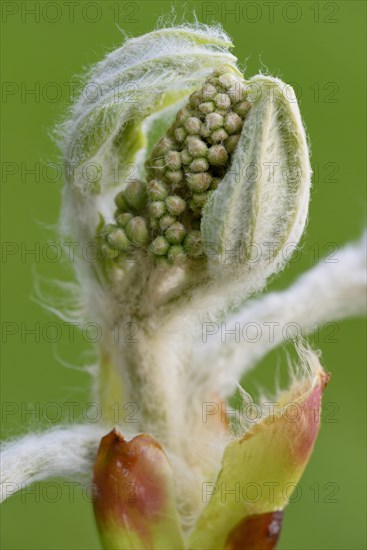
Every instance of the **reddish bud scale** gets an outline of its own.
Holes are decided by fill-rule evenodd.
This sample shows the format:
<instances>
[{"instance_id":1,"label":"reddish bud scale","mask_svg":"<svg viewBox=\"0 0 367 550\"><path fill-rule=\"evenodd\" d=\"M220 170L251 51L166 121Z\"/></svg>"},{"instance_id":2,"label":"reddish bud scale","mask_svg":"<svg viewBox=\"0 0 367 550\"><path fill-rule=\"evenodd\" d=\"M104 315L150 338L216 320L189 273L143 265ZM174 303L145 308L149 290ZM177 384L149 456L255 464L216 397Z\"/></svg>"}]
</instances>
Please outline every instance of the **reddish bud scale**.
<instances>
[{"instance_id":1,"label":"reddish bud scale","mask_svg":"<svg viewBox=\"0 0 367 550\"><path fill-rule=\"evenodd\" d=\"M320 406L323 392L330 378L329 373L324 373L320 383L314 387L307 399L301 403L295 411L293 423L289 418L283 417L283 421L287 423L287 428L289 440L291 448L289 454L298 463L302 463L307 461L312 451L317 437L320 424Z\"/></svg>"},{"instance_id":2,"label":"reddish bud scale","mask_svg":"<svg viewBox=\"0 0 367 550\"><path fill-rule=\"evenodd\" d=\"M127 442L115 428L101 440L94 468L94 487L93 502L95 515L99 531L104 548L117 550L125 548L139 548L152 550L156 548L168 549L173 547L181 548L181 535L175 505L172 470L163 449L150 435L142 434Z\"/></svg>"},{"instance_id":3,"label":"reddish bud scale","mask_svg":"<svg viewBox=\"0 0 367 550\"><path fill-rule=\"evenodd\" d=\"M244 518L229 534L225 545L224 550L273 550L276 546L280 535L283 512L280 511L258 514Z\"/></svg>"}]
</instances>

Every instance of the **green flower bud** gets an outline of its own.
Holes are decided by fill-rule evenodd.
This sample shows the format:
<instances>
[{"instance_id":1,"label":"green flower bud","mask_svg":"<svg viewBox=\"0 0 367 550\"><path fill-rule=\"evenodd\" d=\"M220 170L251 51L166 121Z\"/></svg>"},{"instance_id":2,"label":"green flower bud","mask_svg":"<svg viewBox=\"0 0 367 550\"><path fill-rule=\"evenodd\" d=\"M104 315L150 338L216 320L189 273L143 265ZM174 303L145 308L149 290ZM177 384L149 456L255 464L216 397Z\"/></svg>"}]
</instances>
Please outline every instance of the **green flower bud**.
<instances>
[{"instance_id":1,"label":"green flower bud","mask_svg":"<svg viewBox=\"0 0 367 550\"><path fill-rule=\"evenodd\" d=\"M125 212L129 210L129 206L127 200L126 200L124 191L121 191L115 196L114 201L117 207L121 212Z\"/></svg>"},{"instance_id":2,"label":"green flower bud","mask_svg":"<svg viewBox=\"0 0 367 550\"><path fill-rule=\"evenodd\" d=\"M227 90L234 86L234 85L238 84L239 80L239 78L234 75L234 74L230 72L226 72L218 77L218 79L221 85Z\"/></svg>"},{"instance_id":3,"label":"green flower bud","mask_svg":"<svg viewBox=\"0 0 367 550\"><path fill-rule=\"evenodd\" d=\"M225 141L228 137L228 135L226 131L222 128L221 128L217 130L216 130L211 134L210 139L213 143L220 143Z\"/></svg>"},{"instance_id":4,"label":"green flower bud","mask_svg":"<svg viewBox=\"0 0 367 550\"><path fill-rule=\"evenodd\" d=\"M209 149L208 154L208 160L212 165L217 166L225 165L228 159L228 154L224 146L222 145L214 145Z\"/></svg>"},{"instance_id":5,"label":"green flower bud","mask_svg":"<svg viewBox=\"0 0 367 550\"><path fill-rule=\"evenodd\" d=\"M204 138L208 138L210 135L210 131L206 123L202 123L200 129L200 136Z\"/></svg>"},{"instance_id":6,"label":"green flower bud","mask_svg":"<svg viewBox=\"0 0 367 550\"><path fill-rule=\"evenodd\" d=\"M216 90L216 92L221 89L221 85L219 79L215 76L208 79L208 82L214 86Z\"/></svg>"},{"instance_id":7,"label":"green flower bud","mask_svg":"<svg viewBox=\"0 0 367 550\"><path fill-rule=\"evenodd\" d=\"M240 134L232 134L225 140L224 145L228 153L230 153L234 152L236 148L240 138Z\"/></svg>"},{"instance_id":8,"label":"green flower bud","mask_svg":"<svg viewBox=\"0 0 367 550\"><path fill-rule=\"evenodd\" d=\"M107 242L109 246L117 250L122 251L127 250L131 244L125 232L122 228L117 228L110 232L107 237Z\"/></svg>"},{"instance_id":9,"label":"green flower bud","mask_svg":"<svg viewBox=\"0 0 367 550\"><path fill-rule=\"evenodd\" d=\"M155 255L160 256L166 255L170 247L170 244L166 238L162 236L158 236L153 241L150 246L150 248L151 252Z\"/></svg>"},{"instance_id":10,"label":"green flower bud","mask_svg":"<svg viewBox=\"0 0 367 550\"><path fill-rule=\"evenodd\" d=\"M201 90L197 90L190 95L189 101L191 106L193 107L197 107L201 101L202 99L202 95Z\"/></svg>"},{"instance_id":11,"label":"green flower bud","mask_svg":"<svg viewBox=\"0 0 367 550\"><path fill-rule=\"evenodd\" d=\"M148 229L147 224L144 218L140 217L135 217L129 221L125 228L126 233L128 237L135 245L140 246L146 245L149 241L149 233Z\"/></svg>"},{"instance_id":12,"label":"green flower bud","mask_svg":"<svg viewBox=\"0 0 367 550\"><path fill-rule=\"evenodd\" d=\"M178 216L185 210L186 206L185 200L176 195L175 195L168 197L165 202L168 212L173 216Z\"/></svg>"},{"instance_id":13,"label":"green flower bud","mask_svg":"<svg viewBox=\"0 0 367 550\"><path fill-rule=\"evenodd\" d=\"M193 192L201 192L206 190L209 188L212 178L210 174L206 172L196 173L187 174L187 181L190 188Z\"/></svg>"},{"instance_id":14,"label":"green flower bud","mask_svg":"<svg viewBox=\"0 0 367 550\"><path fill-rule=\"evenodd\" d=\"M174 171L168 170L165 175L168 180L173 184L178 184L182 181L183 177L183 172L180 170Z\"/></svg>"},{"instance_id":15,"label":"green flower bud","mask_svg":"<svg viewBox=\"0 0 367 550\"><path fill-rule=\"evenodd\" d=\"M181 157L180 152L176 151L171 151L165 155L165 162L169 169L174 170L179 170L181 167Z\"/></svg>"},{"instance_id":16,"label":"green flower bud","mask_svg":"<svg viewBox=\"0 0 367 550\"><path fill-rule=\"evenodd\" d=\"M165 232L165 236L170 243L171 244L180 244L183 239L186 233L185 227L184 227L182 223L178 222L176 222L169 226L169 227Z\"/></svg>"},{"instance_id":17,"label":"green flower bud","mask_svg":"<svg viewBox=\"0 0 367 550\"><path fill-rule=\"evenodd\" d=\"M175 129L174 134L177 141L177 142L182 143L186 138L187 134L186 130L182 127L180 127Z\"/></svg>"},{"instance_id":18,"label":"green flower bud","mask_svg":"<svg viewBox=\"0 0 367 550\"><path fill-rule=\"evenodd\" d=\"M213 102L211 101L209 102L205 102L200 104L198 108L200 112L206 115L207 114L213 113L215 109L215 106Z\"/></svg>"},{"instance_id":19,"label":"green flower bud","mask_svg":"<svg viewBox=\"0 0 367 550\"><path fill-rule=\"evenodd\" d=\"M163 156L169 152L169 151L177 149L176 148L176 147L173 139L167 136L163 138L162 138L154 148L152 152L152 156L155 157L159 157Z\"/></svg>"},{"instance_id":20,"label":"green flower bud","mask_svg":"<svg viewBox=\"0 0 367 550\"><path fill-rule=\"evenodd\" d=\"M148 196L150 200L155 201L163 200L168 196L169 192L167 187L162 181L155 179L152 180L147 183L147 190Z\"/></svg>"},{"instance_id":21,"label":"green flower bud","mask_svg":"<svg viewBox=\"0 0 367 550\"><path fill-rule=\"evenodd\" d=\"M227 94L230 98L232 103L235 104L241 101L245 98L246 94L246 89L244 84L240 81L239 81L230 88L226 90Z\"/></svg>"},{"instance_id":22,"label":"green flower bud","mask_svg":"<svg viewBox=\"0 0 367 550\"><path fill-rule=\"evenodd\" d=\"M193 172L205 172L209 169L209 164L206 158L197 158L192 161L192 162L189 167L189 169Z\"/></svg>"},{"instance_id":23,"label":"green flower bud","mask_svg":"<svg viewBox=\"0 0 367 550\"><path fill-rule=\"evenodd\" d=\"M175 245L171 246L168 252L167 258L170 264L177 265L183 265L186 260L186 255L184 250L182 246L180 245Z\"/></svg>"},{"instance_id":24,"label":"green flower bud","mask_svg":"<svg viewBox=\"0 0 367 550\"><path fill-rule=\"evenodd\" d=\"M101 233L102 235L102 237L107 238L109 233L115 230L116 229L116 225L111 223L104 225Z\"/></svg>"},{"instance_id":25,"label":"green flower bud","mask_svg":"<svg viewBox=\"0 0 367 550\"><path fill-rule=\"evenodd\" d=\"M208 101L214 98L214 97L217 93L217 91L216 87L209 83L205 83L202 89L202 98L204 101Z\"/></svg>"},{"instance_id":26,"label":"green flower bud","mask_svg":"<svg viewBox=\"0 0 367 550\"><path fill-rule=\"evenodd\" d=\"M233 109L242 119L246 116L249 111L251 107L251 103L248 101L241 101L235 105Z\"/></svg>"},{"instance_id":27,"label":"green flower bud","mask_svg":"<svg viewBox=\"0 0 367 550\"><path fill-rule=\"evenodd\" d=\"M150 227L151 230L155 231L159 229L159 219L157 218L151 218L149 223Z\"/></svg>"},{"instance_id":28,"label":"green flower bud","mask_svg":"<svg viewBox=\"0 0 367 550\"><path fill-rule=\"evenodd\" d=\"M187 148L189 153L194 157L205 157L207 153L208 148L204 141L197 137L189 136L187 139Z\"/></svg>"},{"instance_id":29,"label":"green flower bud","mask_svg":"<svg viewBox=\"0 0 367 550\"><path fill-rule=\"evenodd\" d=\"M230 109L219 108L217 107L215 112L218 114L219 114L224 117L228 114L229 110Z\"/></svg>"},{"instance_id":30,"label":"green flower bud","mask_svg":"<svg viewBox=\"0 0 367 550\"><path fill-rule=\"evenodd\" d=\"M233 134L238 131L242 128L243 122L241 118L238 114L234 112L231 112L226 115L224 122L224 127L228 134Z\"/></svg>"},{"instance_id":31,"label":"green flower bud","mask_svg":"<svg viewBox=\"0 0 367 550\"><path fill-rule=\"evenodd\" d=\"M107 243L103 243L101 246L101 251L103 256L108 259L115 259L119 256L120 252L118 249L110 247Z\"/></svg>"},{"instance_id":32,"label":"green flower bud","mask_svg":"<svg viewBox=\"0 0 367 550\"><path fill-rule=\"evenodd\" d=\"M125 197L129 205L137 210L138 210L144 206L147 198L146 193L146 188L145 183L139 180L135 179L129 182L125 190Z\"/></svg>"},{"instance_id":33,"label":"green flower bud","mask_svg":"<svg viewBox=\"0 0 367 550\"><path fill-rule=\"evenodd\" d=\"M223 126L224 120L223 116L217 113L212 113L207 115L205 119L206 125L207 127L210 131L215 130Z\"/></svg>"},{"instance_id":34,"label":"green flower bud","mask_svg":"<svg viewBox=\"0 0 367 550\"><path fill-rule=\"evenodd\" d=\"M218 66L213 72L214 77L216 77L216 80L220 83L219 77L227 73L229 69L227 66L223 65L224 66Z\"/></svg>"},{"instance_id":35,"label":"green flower bud","mask_svg":"<svg viewBox=\"0 0 367 550\"><path fill-rule=\"evenodd\" d=\"M149 204L149 209L150 215L154 218L159 218L165 214L166 210L165 202L163 201L154 201Z\"/></svg>"},{"instance_id":36,"label":"green flower bud","mask_svg":"<svg viewBox=\"0 0 367 550\"><path fill-rule=\"evenodd\" d=\"M186 253L191 257L196 257L202 254L203 250L202 245L201 233L197 229L187 234L184 240L183 246Z\"/></svg>"},{"instance_id":37,"label":"green flower bud","mask_svg":"<svg viewBox=\"0 0 367 550\"><path fill-rule=\"evenodd\" d=\"M189 165L193 159L188 150L189 149L183 149L181 152L181 160L183 165Z\"/></svg>"},{"instance_id":38,"label":"green flower bud","mask_svg":"<svg viewBox=\"0 0 367 550\"><path fill-rule=\"evenodd\" d=\"M166 215L159 219L159 227L164 231L174 223L176 222L176 218L170 215Z\"/></svg>"},{"instance_id":39,"label":"green flower bud","mask_svg":"<svg viewBox=\"0 0 367 550\"><path fill-rule=\"evenodd\" d=\"M198 117L190 117L185 121L184 126L185 129L189 135L199 134L201 123Z\"/></svg>"},{"instance_id":40,"label":"green flower bud","mask_svg":"<svg viewBox=\"0 0 367 550\"><path fill-rule=\"evenodd\" d=\"M224 93L219 93L214 97L214 101L216 105L219 109L227 109L230 107L231 103L230 99L228 95Z\"/></svg>"},{"instance_id":41,"label":"green flower bud","mask_svg":"<svg viewBox=\"0 0 367 550\"><path fill-rule=\"evenodd\" d=\"M208 198L208 192L204 192L202 193L197 193L193 194L192 199L192 203L197 207L198 207L202 208L205 204Z\"/></svg>"},{"instance_id":42,"label":"green flower bud","mask_svg":"<svg viewBox=\"0 0 367 550\"><path fill-rule=\"evenodd\" d=\"M130 213L130 212L126 212L116 216L116 221L117 225L123 228L126 226L129 221L133 218L133 214Z\"/></svg>"},{"instance_id":43,"label":"green flower bud","mask_svg":"<svg viewBox=\"0 0 367 550\"><path fill-rule=\"evenodd\" d=\"M151 168L153 171L154 175L158 177L162 177L164 173L165 169L165 163L164 158L160 158L155 160L149 168Z\"/></svg>"},{"instance_id":44,"label":"green flower bud","mask_svg":"<svg viewBox=\"0 0 367 550\"><path fill-rule=\"evenodd\" d=\"M193 214L198 217L201 216L202 211L202 207L195 204L193 200L191 199L189 203L189 207Z\"/></svg>"},{"instance_id":45,"label":"green flower bud","mask_svg":"<svg viewBox=\"0 0 367 550\"><path fill-rule=\"evenodd\" d=\"M188 109L185 107L183 108L182 108L177 112L176 119L176 123L181 124L183 124L188 118L192 116L192 112Z\"/></svg>"}]
</instances>

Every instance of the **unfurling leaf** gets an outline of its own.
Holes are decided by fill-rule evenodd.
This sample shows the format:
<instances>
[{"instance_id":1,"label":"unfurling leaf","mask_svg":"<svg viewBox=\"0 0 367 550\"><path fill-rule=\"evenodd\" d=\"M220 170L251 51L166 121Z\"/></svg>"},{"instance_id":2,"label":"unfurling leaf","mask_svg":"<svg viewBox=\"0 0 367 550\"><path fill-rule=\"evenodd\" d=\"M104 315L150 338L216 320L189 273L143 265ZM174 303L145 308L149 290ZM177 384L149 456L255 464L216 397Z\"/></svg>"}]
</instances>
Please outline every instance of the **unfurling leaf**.
<instances>
[{"instance_id":1,"label":"unfurling leaf","mask_svg":"<svg viewBox=\"0 0 367 550\"><path fill-rule=\"evenodd\" d=\"M282 510L286 505L306 466L316 439L320 423L320 414L322 393L329 378L320 365L316 356L310 352L304 352L308 365L299 379L294 381L289 391L280 394L273 412L255 424L244 436L229 443L225 450L220 473L215 483L207 483L203 488L203 496L211 496L201 515L192 534L189 547L194 550L221 550L232 541L243 537L242 548L248 548L246 538L250 530L245 520L255 515L271 513Z\"/></svg>"},{"instance_id":2,"label":"unfurling leaf","mask_svg":"<svg viewBox=\"0 0 367 550\"><path fill-rule=\"evenodd\" d=\"M303 231L307 216L311 178L311 171L306 137L294 91L279 79L257 75L246 83L248 101L251 106L234 153L231 166L218 188L210 197L204 209L202 223L202 235L205 247L211 251L210 258L213 264L244 264L265 267L272 263L272 272L285 262L293 251Z\"/></svg>"}]
</instances>

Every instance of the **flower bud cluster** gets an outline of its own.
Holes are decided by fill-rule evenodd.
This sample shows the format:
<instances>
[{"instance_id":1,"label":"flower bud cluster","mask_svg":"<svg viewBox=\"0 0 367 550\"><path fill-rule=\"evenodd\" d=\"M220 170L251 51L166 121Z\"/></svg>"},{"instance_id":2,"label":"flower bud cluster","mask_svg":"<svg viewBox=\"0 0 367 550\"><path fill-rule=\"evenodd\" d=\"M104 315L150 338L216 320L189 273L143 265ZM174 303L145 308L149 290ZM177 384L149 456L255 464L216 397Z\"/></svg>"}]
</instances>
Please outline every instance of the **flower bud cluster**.
<instances>
[{"instance_id":1,"label":"flower bud cluster","mask_svg":"<svg viewBox=\"0 0 367 550\"><path fill-rule=\"evenodd\" d=\"M117 209L115 213L115 224L108 224L104 225L101 234L102 241L101 248L103 255L107 258L118 260L125 256L133 247L144 247L148 245L150 241L150 232L148 223L146 217L142 215L146 206L147 197L145 183L137 179L130 180L125 190L118 193L115 198L115 202Z\"/></svg>"},{"instance_id":2,"label":"flower bud cluster","mask_svg":"<svg viewBox=\"0 0 367 550\"><path fill-rule=\"evenodd\" d=\"M203 256L200 228L201 212L211 192L216 189L228 170L232 154L235 150L242 130L244 120L250 108L244 80L227 66L213 72L200 89L192 93L186 106L178 111L175 121L166 134L154 147L146 163L147 185L137 179L129 182L127 188L115 197L117 211L115 216L116 224L106 226L103 235L103 249L107 257L117 259L132 245L149 248L159 263L182 264L187 258Z\"/></svg>"},{"instance_id":3,"label":"flower bud cluster","mask_svg":"<svg viewBox=\"0 0 367 550\"><path fill-rule=\"evenodd\" d=\"M155 237L150 248L154 255L167 257L169 262L182 262L186 256L195 257L202 255L200 225L201 213L211 191L216 189L228 169L231 156L237 145L245 117L251 104L246 100L246 89L243 79L226 66L217 70L206 80L201 89L191 94L188 104L177 112L175 121L166 134L153 149L150 157L146 163L148 178L147 185L151 228Z\"/></svg>"}]
</instances>

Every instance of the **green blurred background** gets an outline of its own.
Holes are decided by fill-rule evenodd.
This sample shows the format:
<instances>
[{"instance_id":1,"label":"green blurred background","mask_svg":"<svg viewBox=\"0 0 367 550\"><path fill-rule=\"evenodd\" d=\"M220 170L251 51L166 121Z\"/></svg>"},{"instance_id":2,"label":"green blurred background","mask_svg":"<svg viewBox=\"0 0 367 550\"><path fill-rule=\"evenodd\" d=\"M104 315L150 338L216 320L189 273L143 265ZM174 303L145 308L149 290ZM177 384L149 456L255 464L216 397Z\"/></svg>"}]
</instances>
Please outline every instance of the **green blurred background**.
<instances>
[{"instance_id":1,"label":"green blurred background","mask_svg":"<svg viewBox=\"0 0 367 550\"><path fill-rule=\"evenodd\" d=\"M364 225L365 155L365 1L317 2L186 2L184 6L162 1L106 2L2 2L2 112L2 233L3 245L2 328L3 332L2 359L3 439L26 432L29 426L36 429L52 426L60 411L53 403L80 402L79 412L90 398L88 374L69 365L82 366L92 361L92 349L75 330L75 342L66 333L65 326L31 299L35 275L68 280L69 274L57 257L57 249L46 244L57 239L53 229L59 214L61 178L50 163L58 162L58 151L49 134L68 106L70 82L77 82L77 75L122 42L121 30L134 37L154 29L159 16L170 14L172 5L190 21L194 10L200 22L220 22L233 39L236 54L249 77L261 70L276 75L295 86L312 147L312 161L315 171L309 223L303 242L303 252L300 260L291 264L271 286L282 289L300 273L314 264L316 256L331 251L332 242L338 246L359 236ZM365 549L365 420L365 325L361 319L338 322L336 340L330 343L329 330L322 330L313 341L322 351L323 362L333 375L325 397L325 419L312 459L302 480L300 496L287 508L279 549ZM57 488L39 484L24 494L14 496L3 505L1 543L3 549L98 549L99 545L88 496L62 483ZM248 378L246 387L251 390L259 383L271 388L277 366L284 358L284 353L276 349ZM42 332L40 340L25 331L33 327ZM56 321L62 328L62 337L58 337L51 324ZM26 414L33 405L39 407L40 414ZM32 256L25 251L40 246Z\"/></svg>"}]
</instances>

